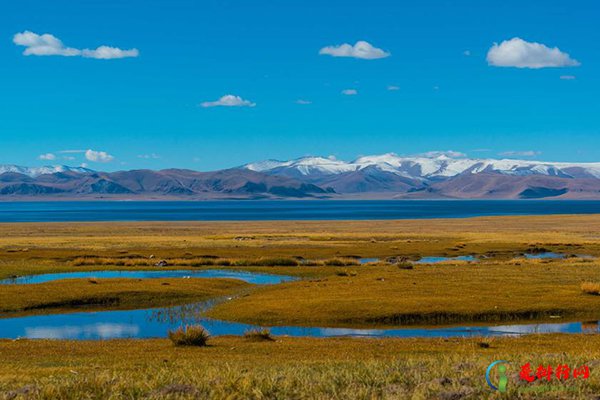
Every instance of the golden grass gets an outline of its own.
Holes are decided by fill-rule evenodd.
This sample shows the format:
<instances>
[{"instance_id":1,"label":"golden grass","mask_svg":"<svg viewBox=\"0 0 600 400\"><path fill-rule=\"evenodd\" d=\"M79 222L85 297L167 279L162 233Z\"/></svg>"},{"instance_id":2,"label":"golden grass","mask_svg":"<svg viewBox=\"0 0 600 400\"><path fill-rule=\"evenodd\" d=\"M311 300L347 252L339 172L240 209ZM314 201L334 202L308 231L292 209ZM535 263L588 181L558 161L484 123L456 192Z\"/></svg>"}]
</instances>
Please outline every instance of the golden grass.
<instances>
[{"instance_id":1,"label":"golden grass","mask_svg":"<svg viewBox=\"0 0 600 400\"><path fill-rule=\"evenodd\" d=\"M569 254L600 255L600 215L579 216L497 217L454 220L242 222L0 224L0 277L54 272L126 269L226 268L295 275L306 280L259 288L235 280L181 279L128 280L124 279L72 280L33 285L0 285L0 312L8 315L61 312L81 308L92 310L176 305L242 292L249 294L214 308L212 316L268 325L384 326L402 324L448 324L466 322L560 319L600 319L600 296L587 296L580 282L596 282L600 266L596 260L573 258L562 260L524 260L517 255L536 248ZM513 363L591 365L591 379L524 387L511 384L505 398L587 398L599 392L600 335L535 335L517 338L478 339L299 339L279 337L274 342L253 340L266 335L258 331L245 337L213 337L205 347L174 346L167 340L120 340L95 342L0 340L0 398L80 399L85 398L265 398L372 399L376 398L459 399L498 398L484 384L485 369L493 360L504 359ZM448 262L437 265L388 265L383 262L357 265L356 258L453 256L469 254L487 257L480 263ZM163 258L170 266L158 268L152 265Z\"/></svg>"},{"instance_id":2,"label":"golden grass","mask_svg":"<svg viewBox=\"0 0 600 400\"><path fill-rule=\"evenodd\" d=\"M359 261L355 258L333 258L318 260L301 260L292 258L280 257L275 258L261 257L248 259L244 258L195 257L183 258L171 258L158 260L154 258L142 258L133 256L117 257L88 257L78 257L68 263L75 266L115 266L138 267L151 267L162 261L166 262L166 266L187 267L226 266L242 267L253 266L342 266L359 265Z\"/></svg>"},{"instance_id":3,"label":"golden grass","mask_svg":"<svg viewBox=\"0 0 600 400\"><path fill-rule=\"evenodd\" d=\"M600 295L600 283L594 282L585 282L581 284L581 289L583 293L595 295Z\"/></svg>"},{"instance_id":4,"label":"golden grass","mask_svg":"<svg viewBox=\"0 0 600 400\"><path fill-rule=\"evenodd\" d=\"M499 338L489 341L489 348L480 347L480 338L456 339L305 339L280 337L276 342L255 342L235 337L214 337L206 347L175 347L167 340L121 340L89 342L38 340L0 341L0 398L24 397L38 399L127 398L233 398L237 399L296 398L329 399L486 399L490 398L551 399L590 399L600 391L600 335L533 335L519 338ZM570 366L589 365L591 378L528 385L518 384L518 367L528 362L534 366L566 364ZM488 389L484 377L486 368L493 360L509 360L509 391L502 397Z\"/></svg>"},{"instance_id":5,"label":"golden grass","mask_svg":"<svg viewBox=\"0 0 600 400\"><path fill-rule=\"evenodd\" d=\"M53 272L123 269L229 268L293 275L309 278L302 281L263 288L214 310L212 316L263 324L378 325L448 323L543 319L558 315L564 318L596 317L600 299L582 294L579 283L595 280L599 267L597 261L575 258L560 260L525 260L516 256L523 251L544 249L571 254L600 254L600 215L584 216L502 217L444 220L396 221L335 221L257 222L238 223L232 222L17 224L0 224L0 277ZM60 286L42 286L40 294L31 294L32 288L0 287L0 309L15 310L68 301ZM428 255L456 256L463 254L485 256L480 263L447 262L432 266L416 265L411 271L409 264L389 265L383 262L357 265L357 257L412 259ZM154 295L120 286L119 307L147 304ZM169 294L156 298L176 302L191 298L183 288L158 289ZM104 297L115 297L100 279L97 290L107 291ZM167 260L168 267L153 267L161 259ZM138 287L157 286L144 280ZM72 299L76 303L81 297L78 292Z\"/></svg>"},{"instance_id":6,"label":"golden grass","mask_svg":"<svg viewBox=\"0 0 600 400\"><path fill-rule=\"evenodd\" d=\"M176 305L200 301L231 294L252 286L239 280L227 279L208 279L195 278L191 279L148 279L144 280L130 279L71 279L32 285L0 285L0 315L9 316L32 314L44 314L71 311L77 309L95 310L106 309L129 309Z\"/></svg>"},{"instance_id":7,"label":"golden grass","mask_svg":"<svg viewBox=\"0 0 600 400\"><path fill-rule=\"evenodd\" d=\"M416 265L411 271L392 266L360 267L318 279L305 280L259 288L248 295L217 306L208 313L211 317L267 325L368 326L370 325L447 324L470 322L522 321L583 318L600 319L600 297L583 295L579 284L598 276L600 268L596 262L577 262L573 260L531 261L522 260L513 265L501 262L463 263L439 265Z\"/></svg>"},{"instance_id":8,"label":"golden grass","mask_svg":"<svg viewBox=\"0 0 600 400\"><path fill-rule=\"evenodd\" d=\"M349 256L372 257L442 255L489 254L495 257L512 258L516 252L522 252L533 247L543 247L550 250L576 254L584 250L586 254L600 255L600 215L586 215L582 216L492 217L467 219L431 220L369 221L222 222L112 223L0 224L0 260L24 260L58 264L71 261L78 257L92 256L109 258L126 257L148 258L152 254L158 259L177 259L211 257L246 259L261 258L268 254L270 258L286 258L301 257L308 259L344 258Z\"/></svg>"}]
</instances>

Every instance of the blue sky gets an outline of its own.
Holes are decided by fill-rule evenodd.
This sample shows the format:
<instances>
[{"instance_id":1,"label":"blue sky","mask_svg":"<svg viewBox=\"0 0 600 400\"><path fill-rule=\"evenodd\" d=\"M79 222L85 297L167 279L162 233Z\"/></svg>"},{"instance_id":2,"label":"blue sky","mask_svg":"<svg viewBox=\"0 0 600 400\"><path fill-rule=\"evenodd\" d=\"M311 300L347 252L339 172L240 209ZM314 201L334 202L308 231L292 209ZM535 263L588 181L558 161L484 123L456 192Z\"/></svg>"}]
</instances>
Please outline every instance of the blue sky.
<instances>
[{"instance_id":1,"label":"blue sky","mask_svg":"<svg viewBox=\"0 0 600 400\"><path fill-rule=\"evenodd\" d=\"M87 163L91 168L106 170L178 167L209 171L267 158L288 159L308 155L332 155L345 160L361 155L391 152L408 155L437 150L453 150L475 157L510 157L565 161L600 161L600 27L600 5L593 1L441 1L324 1L174 0L139 0L67 1L21 0L0 5L0 163L30 165ZM380 52L374 60L340 55L344 50L337 48L318 54L326 46L352 45L364 40ZM62 42L62 47L50 46L51 56L36 36L14 36L28 32L36 35L49 34ZM225 95L240 96L228 99L241 106L218 106L217 101ZM523 42L507 42L490 58L491 46L519 37ZM343 90L356 90L356 95L344 95Z\"/></svg>"}]
</instances>

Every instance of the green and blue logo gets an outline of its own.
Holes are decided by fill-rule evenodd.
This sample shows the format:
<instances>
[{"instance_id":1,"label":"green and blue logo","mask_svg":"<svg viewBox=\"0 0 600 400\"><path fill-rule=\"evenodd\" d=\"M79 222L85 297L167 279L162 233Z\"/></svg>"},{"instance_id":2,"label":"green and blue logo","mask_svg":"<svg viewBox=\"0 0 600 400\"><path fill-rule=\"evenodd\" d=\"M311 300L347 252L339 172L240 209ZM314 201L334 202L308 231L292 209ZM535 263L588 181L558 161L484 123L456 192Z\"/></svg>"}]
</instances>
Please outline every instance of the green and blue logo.
<instances>
[{"instance_id":1,"label":"green and blue logo","mask_svg":"<svg viewBox=\"0 0 600 400\"><path fill-rule=\"evenodd\" d=\"M502 360L498 360L491 363L488 367L486 371L486 380L491 389L497 391L502 392L506 392L508 383L507 368L506 364L509 362ZM496 366L497 368L498 381L497 386L493 384L490 377L491 373Z\"/></svg>"}]
</instances>

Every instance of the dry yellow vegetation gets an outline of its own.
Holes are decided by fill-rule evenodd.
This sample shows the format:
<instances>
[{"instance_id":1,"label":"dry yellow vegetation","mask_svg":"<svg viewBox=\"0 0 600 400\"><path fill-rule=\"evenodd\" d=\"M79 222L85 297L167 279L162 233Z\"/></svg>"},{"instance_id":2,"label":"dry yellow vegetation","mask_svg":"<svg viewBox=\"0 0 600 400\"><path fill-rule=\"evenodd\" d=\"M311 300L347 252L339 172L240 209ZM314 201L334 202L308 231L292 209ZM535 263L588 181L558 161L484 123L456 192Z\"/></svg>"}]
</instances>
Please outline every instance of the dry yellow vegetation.
<instances>
[{"instance_id":1,"label":"dry yellow vegetation","mask_svg":"<svg viewBox=\"0 0 600 400\"><path fill-rule=\"evenodd\" d=\"M341 326L451 323L544 319L558 316L565 319L598 318L600 298L583 294L580 283L596 280L600 269L595 259L570 258L563 260L526 260L514 257L531 249L560 252L570 255L600 255L600 215L577 216L496 217L440 220L368 221L229 222L0 224L0 277L51 272L106 270L111 269L165 269L153 265L159 260L166 259L169 268L233 268L301 276L303 281L256 289L250 295L217 307L211 316L255 323ZM40 287L44 296L30 295L28 287L12 288L0 286L1 309L18 310L36 305L7 306L14 296L44 303L94 303L78 297L76 289L67 300L59 283ZM194 296L184 294L186 283L160 288L161 296L154 296L154 283L138 283L139 289L119 297L120 308L149 304L147 299L155 297L160 304L179 304ZM382 262L388 257L454 256L472 254L482 259L479 263L447 262L436 265L417 265L412 269L403 269ZM356 257L378 258L382 261L358 267ZM107 295L112 296L106 285L98 285Z\"/></svg>"},{"instance_id":2,"label":"dry yellow vegetation","mask_svg":"<svg viewBox=\"0 0 600 400\"><path fill-rule=\"evenodd\" d=\"M0 277L70 271L212 268L230 268L299 276L300 281L262 287L224 279L111 279L58 281L32 285L0 285L0 312L5 316L89 310L135 308L183 304L225 295L235 297L210 311L212 316L268 325L377 326L533 321L600 320L600 296L593 296L600 271L600 262L576 255L600 256L600 215L577 216L505 217L442 220L384 221L219 222L0 224ZM500 338L431 339L281 338L257 341L257 331L245 337L211 337L205 347L175 346L166 339L97 341L0 340L0 399L177 398L454 399L499 398L484 383L485 368L494 360L503 359L518 367L524 363L590 365L590 379L527 385L519 384L512 369L506 398L587 399L599 392L600 335L534 335ZM410 270L402 258L415 259L425 256L452 256L473 254L482 260L476 263L450 261L434 265L415 265ZM553 251L575 256L560 260L525 260L519 255L532 249ZM357 258L377 258L381 261L357 266ZM383 262L388 257L395 257L399 266ZM159 260L166 260L167 267L153 266Z\"/></svg>"},{"instance_id":3,"label":"dry yellow vegetation","mask_svg":"<svg viewBox=\"0 0 600 400\"><path fill-rule=\"evenodd\" d=\"M600 335L532 335L517 338L477 339L356 339L346 338L312 339L275 337L275 341L250 341L242 337L211 337L206 347L177 347L168 340L118 340L91 342L38 340L0 341L0 399L103 399L107 398L150 399L176 398L181 399L295 399L300 398L323 399L490 399L503 398L536 399L590 399L600 391ZM528 362L534 366L566 364L572 367L586 365L590 366L590 378L525 384L518 379L519 367ZM503 395L491 391L485 381L485 369L494 360L510 361L508 392Z\"/></svg>"},{"instance_id":4,"label":"dry yellow vegetation","mask_svg":"<svg viewBox=\"0 0 600 400\"><path fill-rule=\"evenodd\" d=\"M221 257L228 258L300 257L307 259L317 259L350 256L370 257L481 254L507 259L534 246L543 246L555 251L576 254L585 250L586 254L600 255L600 215L595 215L571 216L494 217L461 219L374 221L303 221L221 222L190 222L82 223L0 224L0 261L32 260L41 263L62 265L79 257L146 258L153 254L158 258Z\"/></svg>"},{"instance_id":5,"label":"dry yellow vegetation","mask_svg":"<svg viewBox=\"0 0 600 400\"><path fill-rule=\"evenodd\" d=\"M250 285L238 280L228 279L206 279L196 278L194 279L70 279L31 285L0 285L0 314L4 317L12 317L17 315L42 314L65 312L84 309L85 311L115 309L129 309L176 305L195 302L237 293Z\"/></svg>"},{"instance_id":6,"label":"dry yellow vegetation","mask_svg":"<svg viewBox=\"0 0 600 400\"><path fill-rule=\"evenodd\" d=\"M446 263L442 265L417 265L412 269L403 269L392 266L366 266L350 269L350 273L287 283L279 285L259 288L248 295L217 306L208 313L216 318L271 325L362 326L377 325L442 324L545 320L600 319L600 296L588 296L581 292L580 283L599 276L600 268L595 261L579 260L532 261L464 263Z\"/></svg>"},{"instance_id":7,"label":"dry yellow vegetation","mask_svg":"<svg viewBox=\"0 0 600 400\"><path fill-rule=\"evenodd\" d=\"M594 282L583 282L581 285L581 289L584 293L589 294L596 295L600 295L600 283Z\"/></svg>"}]
</instances>

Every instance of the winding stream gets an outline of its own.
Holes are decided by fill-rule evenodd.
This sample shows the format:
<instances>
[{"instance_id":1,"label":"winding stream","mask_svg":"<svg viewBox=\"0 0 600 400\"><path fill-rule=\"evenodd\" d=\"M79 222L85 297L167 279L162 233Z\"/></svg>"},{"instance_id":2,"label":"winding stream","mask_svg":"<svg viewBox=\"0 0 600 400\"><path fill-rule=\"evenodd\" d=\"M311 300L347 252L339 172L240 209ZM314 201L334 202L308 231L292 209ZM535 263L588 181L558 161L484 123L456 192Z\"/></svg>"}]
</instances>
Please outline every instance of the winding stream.
<instances>
[{"instance_id":1,"label":"winding stream","mask_svg":"<svg viewBox=\"0 0 600 400\"><path fill-rule=\"evenodd\" d=\"M225 278L242 280L249 283L262 285L265 284L276 284L289 281L297 280L297 278L288 276L230 270L209 269L207 270L170 270L124 271L113 270L81 272L74 272L56 273L22 276L0 280L0 284L36 284L65 279L97 279L116 278L139 279L178 278Z\"/></svg>"},{"instance_id":2,"label":"winding stream","mask_svg":"<svg viewBox=\"0 0 600 400\"><path fill-rule=\"evenodd\" d=\"M202 313L211 307L218 301L229 301L227 298L175 307L129 310L90 312L81 312L10 318L0 318L0 338L65 339L94 340L121 338L142 338L165 337L168 331L186 324L201 324L213 335L242 335L248 330L257 326L203 317ZM428 328L363 329L289 326L270 327L272 335L319 337L353 336L358 337L445 337L486 336L510 336L533 333L595 333L600 332L598 321L584 322L508 325L467 326ZM141 279L187 277L233 278L256 284L276 284L297 279L295 277L228 270L167 270L163 271L105 271L47 274L2 280L0 284L32 284L72 278L137 278Z\"/></svg>"}]
</instances>

